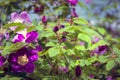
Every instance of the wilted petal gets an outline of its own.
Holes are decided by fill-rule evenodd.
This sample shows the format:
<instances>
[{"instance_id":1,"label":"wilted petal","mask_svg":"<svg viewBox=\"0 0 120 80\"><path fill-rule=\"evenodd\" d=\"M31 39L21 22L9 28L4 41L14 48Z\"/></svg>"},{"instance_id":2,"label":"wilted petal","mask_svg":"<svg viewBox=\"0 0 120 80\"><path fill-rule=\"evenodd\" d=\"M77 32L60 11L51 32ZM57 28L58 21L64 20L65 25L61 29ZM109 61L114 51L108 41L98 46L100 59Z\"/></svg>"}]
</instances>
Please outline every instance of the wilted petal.
<instances>
[{"instance_id":1,"label":"wilted petal","mask_svg":"<svg viewBox=\"0 0 120 80\"><path fill-rule=\"evenodd\" d=\"M17 42L21 42L26 38L21 34L17 34L13 39L12 41L15 43Z\"/></svg>"},{"instance_id":2,"label":"wilted petal","mask_svg":"<svg viewBox=\"0 0 120 80\"><path fill-rule=\"evenodd\" d=\"M16 12L11 13L11 14L10 18L11 16L11 21L15 21L14 20L20 17L19 16Z\"/></svg>"},{"instance_id":3,"label":"wilted petal","mask_svg":"<svg viewBox=\"0 0 120 80\"><path fill-rule=\"evenodd\" d=\"M30 62L24 66L24 72L31 73L34 71L35 65L32 63Z\"/></svg>"},{"instance_id":4,"label":"wilted petal","mask_svg":"<svg viewBox=\"0 0 120 80\"><path fill-rule=\"evenodd\" d=\"M0 66L2 66L6 59L2 56L0 54Z\"/></svg>"},{"instance_id":5,"label":"wilted petal","mask_svg":"<svg viewBox=\"0 0 120 80\"><path fill-rule=\"evenodd\" d=\"M31 22L30 19L30 18L29 14L25 11L24 11L20 13L20 18L24 20L23 21L27 22Z\"/></svg>"},{"instance_id":6,"label":"wilted petal","mask_svg":"<svg viewBox=\"0 0 120 80\"><path fill-rule=\"evenodd\" d=\"M37 39L38 37L38 33L36 31L32 31L28 33L27 34L26 36L27 38L25 42L29 43Z\"/></svg>"}]
</instances>

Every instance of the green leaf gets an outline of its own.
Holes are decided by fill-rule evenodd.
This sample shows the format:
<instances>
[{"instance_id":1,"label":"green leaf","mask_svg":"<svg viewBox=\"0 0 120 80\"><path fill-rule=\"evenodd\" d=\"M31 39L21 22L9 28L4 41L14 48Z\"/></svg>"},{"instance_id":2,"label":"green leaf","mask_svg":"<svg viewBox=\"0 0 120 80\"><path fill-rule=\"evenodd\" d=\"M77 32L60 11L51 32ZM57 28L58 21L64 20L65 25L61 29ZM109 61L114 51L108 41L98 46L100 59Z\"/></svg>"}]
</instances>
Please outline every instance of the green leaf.
<instances>
[{"instance_id":1,"label":"green leaf","mask_svg":"<svg viewBox=\"0 0 120 80\"><path fill-rule=\"evenodd\" d=\"M86 24L84 25L88 24L87 20L86 20L82 18L73 18L73 23L76 24L81 24L79 25L84 24Z\"/></svg>"},{"instance_id":2,"label":"green leaf","mask_svg":"<svg viewBox=\"0 0 120 80\"><path fill-rule=\"evenodd\" d=\"M25 28L27 26L21 23L10 23L5 25L4 26L3 28L5 29L11 27L15 27L13 26Z\"/></svg>"},{"instance_id":3,"label":"green leaf","mask_svg":"<svg viewBox=\"0 0 120 80\"><path fill-rule=\"evenodd\" d=\"M78 5L83 8L87 10L88 10L87 6L81 2L78 2Z\"/></svg>"},{"instance_id":4,"label":"green leaf","mask_svg":"<svg viewBox=\"0 0 120 80\"><path fill-rule=\"evenodd\" d=\"M103 28L98 27L97 29L100 34L105 35L106 34L106 30Z\"/></svg>"},{"instance_id":5,"label":"green leaf","mask_svg":"<svg viewBox=\"0 0 120 80\"><path fill-rule=\"evenodd\" d=\"M115 66L115 61L113 60L109 60L106 65L106 70L109 71Z\"/></svg>"},{"instance_id":6,"label":"green leaf","mask_svg":"<svg viewBox=\"0 0 120 80\"><path fill-rule=\"evenodd\" d=\"M79 33L78 35L78 39L79 39L84 42L85 42L85 48L87 48L91 46L91 40L89 36L83 33Z\"/></svg>"},{"instance_id":7,"label":"green leaf","mask_svg":"<svg viewBox=\"0 0 120 80\"><path fill-rule=\"evenodd\" d=\"M113 46L113 50L115 54L119 57L120 57L120 50L118 48L114 47Z\"/></svg>"},{"instance_id":8,"label":"green leaf","mask_svg":"<svg viewBox=\"0 0 120 80\"><path fill-rule=\"evenodd\" d=\"M78 50L86 50L85 47L85 46L78 45L74 47Z\"/></svg>"},{"instance_id":9,"label":"green leaf","mask_svg":"<svg viewBox=\"0 0 120 80\"><path fill-rule=\"evenodd\" d=\"M8 46L6 45L2 52L2 55L5 55L10 53L21 48L26 44L24 43L16 43L14 44L10 45L12 46Z\"/></svg>"},{"instance_id":10,"label":"green leaf","mask_svg":"<svg viewBox=\"0 0 120 80\"><path fill-rule=\"evenodd\" d=\"M52 49L51 47L48 51L50 57L55 57L58 53L59 55L59 51L60 52L58 48L54 47Z\"/></svg>"},{"instance_id":11,"label":"green leaf","mask_svg":"<svg viewBox=\"0 0 120 80\"><path fill-rule=\"evenodd\" d=\"M56 46L56 44L52 42L48 42L48 44L47 42L45 46L47 47L52 46Z\"/></svg>"},{"instance_id":12,"label":"green leaf","mask_svg":"<svg viewBox=\"0 0 120 80\"><path fill-rule=\"evenodd\" d=\"M100 62L101 63L106 63L108 59L106 56L99 56L98 59Z\"/></svg>"}]
</instances>

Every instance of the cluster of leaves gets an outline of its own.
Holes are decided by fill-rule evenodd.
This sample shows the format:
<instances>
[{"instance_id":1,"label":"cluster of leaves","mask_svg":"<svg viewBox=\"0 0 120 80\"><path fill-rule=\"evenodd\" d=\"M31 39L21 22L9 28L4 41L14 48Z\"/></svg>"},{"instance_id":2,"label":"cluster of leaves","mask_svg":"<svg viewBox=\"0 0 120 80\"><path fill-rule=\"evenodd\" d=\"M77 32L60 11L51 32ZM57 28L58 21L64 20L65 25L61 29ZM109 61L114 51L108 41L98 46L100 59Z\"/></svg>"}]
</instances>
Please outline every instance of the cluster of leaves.
<instances>
[{"instance_id":1,"label":"cluster of leaves","mask_svg":"<svg viewBox=\"0 0 120 80\"><path fill-rule=\"evenodd\" d=\"M39 33L38 44L42 45L43 49L43 51L38 53L39 55L39 59L37 63L36 61L36 69L34 73L32 74L33 76L31 77L35 79L37 78L45 80L48 79L61 79L65 80L68 79L75 78L75 67L78 65L80 65L82 70L82 75L79 77L76 78L80 79L78 78L85 79L90 79L89 75L92 74L94 75L96 79L102 79L105 77L103 76L111 75L113 75L109 73L113 70L115 70L114 74L115 73L117 74L119 73L117 69L120 66L116 65L119 64L120 60L120 57L119 52L120 52L118 44L120 39L111 37L103 28L95 28L89 25L89 23L85 20L81 18L73 18L71 23L63 20L59 20L58 23L54 22L49 22L45 25L40 23L33 22L33 25L28 28L28 31L35 30ZM11 43L11 41L9 41L6 43L4 39L3 42L4 46L0 46L0 49L3 50L1 54L3 55L10 54L10 53L15 51L26 45L29 46L33 46L34 48L34 44L14 43L16 44ZM109 47L108 52L107 52L103 55L95 55L91 56L91 51L92 51L99 46L101 46L102 45L106 45ZM4 27L2 28L6 29L10 27L11 26L18 26L17 31L22 30L25 28L25 25L24 25L20 23L11 23L4 25ZM68 72L66 73L64 73L64 69L62 72L59 68L60 66L68 68ZM100 40L97 42L93 44L92 41L95 38L93 37L98 37ZM58 31L54 31L54 27L58 25L59 29ZM62 40L62 36L64 36L65 40L66 41ZM80 42L84 42L84 45L81 45ZM62 24L62 27L64 24L64 28L60 28ZM10 40L13 38L14 32ZM19 26L24 26L22 27ZM29 76L30 77L31 73ZM64 79L63 78L64 75Z\"/></svg>"},{"instance_id":2,"label":"cluster of leaves","mask_svg":"<svg viewBox=\"0 0 120 80\"><path fill-rule=\"evenodd\" d=\"M36 63L36 68L34 72L35 73L30 74L24 73L20 73L16 74L12 73L9 69L8 67L7 70L2 69L7 66L7 62L6 61L5 66L0 67L0 74L1 80L8 80L6 79L15 80L25 79L46 80L68 80L72 79L93 80L99 79L102 80L107 78L107 76L111 76L114 78L119 77L119 73L120 73L119 69L120 59L120 48L119 44L120 42L120 38L113 36L115 35L108 34L106 30L103 28L97 27L97 28L90 25L85 19L81 18L71 18L70 23L69 21L65 21L63 18L69 15L70 9L67 8L71 7L63 0L58 0L59 4L59 5L53 0L41 0L29 2L28 1L14 0L8 0L4 1L0 1L0 8L1 18L2 16L1 21L5 23L7 16L10 12L25 10L29 11L33 8L31 7L34 6L34 9L42 5L45 7L45 10L38 12L40 14L45 14L49 16L56 15L52 17L56 20L49 21L45 24L40 22L39 24L36 20L31 23L33 24L29 26L21 23L12 23L6 24L2 27L9 33L10 33L10 37L9 41L5 42L7 41L4 39L1 40L2 46L0 46L0 50L2 50L2 51L1 55L6 56L15 51L16 51L22 47L25 46L35 47L36 44L32 43L21 43L23 42L18 43L14 43L14 44L11 42L17 31L23 30L26 26L28 27L27 31L29 32L33 30L35 30L39 33L38 42L37 44L41 45L43 47L43 51L42 52L38 52L39 56L39 60ZM106 53L102 55L97 54L91 55L93 50L102 45L107 45L108 49ZM78 66L78 64L81 68L81 76L76 77L75 70L76 66ZM17 26L17 28L14 32L8 29L12 26ZM94 43L91 41L96 37L100 39L98 42ZM79 5L85 8L87 8L83 4L79 2ZM30 3L29 7L24 7L26 3ZM51 5L54 11L50 11L50 9L49 5ZM67 69L65 73L65 70L61 70L60 67ZM59 30L54 30L55 26L57 26ZM91 78L90 75L94 75L94 78ZM81 45L81 42L85 44ZM55 3L57 5L52 5ZM10 11L9 13L8 10ZM65 27L60 27L63 26Z\"/></svg>"}]
</instances>

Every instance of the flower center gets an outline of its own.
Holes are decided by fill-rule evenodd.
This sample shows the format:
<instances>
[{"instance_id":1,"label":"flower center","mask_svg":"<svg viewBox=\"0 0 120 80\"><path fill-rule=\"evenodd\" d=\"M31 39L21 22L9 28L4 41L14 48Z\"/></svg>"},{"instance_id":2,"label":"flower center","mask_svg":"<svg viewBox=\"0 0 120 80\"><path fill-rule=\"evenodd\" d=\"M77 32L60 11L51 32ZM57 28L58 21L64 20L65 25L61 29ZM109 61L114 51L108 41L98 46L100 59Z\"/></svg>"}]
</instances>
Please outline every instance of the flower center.
<instances>
[{"instance_id":1,"label":"flower center","mask_svg":"<svg viewBox=\"0 0 120 80\"><path fill-rule=\"evenodd\" d=\"M22 55L24 56L19 56L18 59L18 64L22 65L23 66L27 64L29 60L28 59L26 55Z\"/></svg>"},{"instance_id":2,"label":"flower center","mask_svg":"<svg viewBox=\"0 0 120 80\"><path fill-rule=\"evenodd\" d=\"M4 35L5 34L5 30L4 29L0 29L0 35Z\"/></svg>"}]
</instances>

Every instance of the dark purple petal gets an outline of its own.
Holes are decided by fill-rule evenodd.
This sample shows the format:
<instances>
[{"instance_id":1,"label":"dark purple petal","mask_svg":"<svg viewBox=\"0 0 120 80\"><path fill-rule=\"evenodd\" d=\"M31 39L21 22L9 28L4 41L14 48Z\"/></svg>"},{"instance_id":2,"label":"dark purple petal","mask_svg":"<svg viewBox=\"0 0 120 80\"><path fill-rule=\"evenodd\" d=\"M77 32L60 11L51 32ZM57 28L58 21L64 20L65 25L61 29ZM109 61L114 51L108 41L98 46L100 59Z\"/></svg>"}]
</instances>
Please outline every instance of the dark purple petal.
<instances>
[{"instance_id":1,"label":"dark purple petal","mask_svg":"<svg viewBox=\"0 0 120 80\"><path fill-rule=\"evenodd\" d=\"M17 34L13 39L12 41L15 43L17 42L21 42L26 38L21 34Z\"/></svg>"},{"instance_id":2,"label":"dark purple petal","mask_svg":"<svg viewBox=\"0 0 120 80\"><path fill-rule=\"evenodd\" d=\"M30 16L29 15L26 11L22 11L20 14L20 18L24 20L22 21L29 22L27 23L32 22L30 20Z\"/></svg>"},{"instance_id":3,"label":"dark purple petal","mask_svg":"<svg viewBox=\"0 0 120 80\"><path fill-rule=\"evenodd\" d=\"M60 28L65 28L65 26L63 25L61 25Z\"/></svg>"},{"instance_id":4,"label":"dark purple petal","mask_svg":"<svg viewBox=\"0 0 120 80\"><path fill-rule=\"evenodd\" d=\"M42 5L38 7L35 7L34 12L38 13L39 12L43 12L44 8L44 6Z\"/></svg>"},{"instance_id":5,"label":"dark purple petal","mask_svg":"<svg viewBox=\"0 0 120 80\"><path fill-rule=\"evenodd\" d=\"M57 32L59 30L58 26L55 26L53 29L54 32Z\"/></svg>"},{"instance_id":6,"label":"dark purple petal","mask_svg":"<svg viewBox=\"0 0 120 80\"><path fill-rule=\"evenodd\" d=\"M13 64L17 64L18 55L17 57L16 53L12 53L9 55L8 62L9 62Z\"/></svg>"},{"instance_id":7,"label":"dark purple petal","mask_svg":"<svg viewBox=\"0 0 120 80\"><path fill-rule=\"evenodd\" d=\"M42 19L42 23L46 23L47 21L47 20L46 16L43 16Z\"/></svg>"},{"instance_id":8,"label":"dark purple petal","mask_svg":"<svg viewBox=\"0 0 120 80\"><path fill-rule=\"evenodd\" d=\"M113 80L112 77L113 76L107 76L107 79L105 80Z\"/></svg>"},{"instance_id":9,"label":"dark purple petal","mask_svg":"<svg viewBox=\"0 0 120 80\"><path fill-rule=\"evenodd\" d=\"M71 13L72 17L78 17L77 13L76 12L75 8L73 8Z\"/></svg>"},{"instance_id":10,"label":"dark purple petal","mask_svg":"<svg viewBox=\"0 0 120 80\"><path fill-rule=\"evenodd\" d=\"M0 66L2 66L6 59L2 56L0 54Z\"/></svg>"},{"instance_id":11,"label":"dark purple petal","mask_svg":"<svg viewBox=\"0 0 120 80\"><path fill-rule=\"evenodd\" d=\"M38 37L38 33L36 31L32 31L28 33L27 34L26 36L27 38L25 42L29 43L37 39Z\"/></svg>"},{"instance_id":12,"label":"dark purple petal","mask_svg":"<svg viewBox=\"0 0 120 80\"><path fill-rule=\"evenodd\" d=\"M10 18L11 16L11 21L15 21L14 20L20 17L19 16L16 12L11 13L11 14Z\"/></svg>"},{"instance_id":13,"label":"dark purple petal","mask_svg":"<svg viewBox=\"0 0 120 80\"><path fill-rule=\"evenodd\" d=\"M61 40L62 38L62 42L65 42L66 41L66 37L64 36L62 36Z\"/></svg>"},{"instance_id":14,"label":"dark purple petal","mask_svg":"<svg viewBox=\"0 0 120 80\"><path fill-rule=\"evenodd\" d=\"M38 60L38 56L37 51L33 49L32 51L31 49L27 55L28 58L30 62L33 62Z\"/></svg>"},{"instance_id":15,"label":"dark purple petal","mask_svg":"<svg viewBox=\"0 0 120 80\"><path fill-rule=\"evenodd\" d=\"M81 74L81 68L78 64L78 66L76 66L75 73L76 77L79 77Z\"/></svg>"},{"instance_id":16,"label":"dark purple petal","mask_svg":"<svg viewBox=\"0 0 120 80\"><path fill-rule=\"evenodd\" d=\"M100 46L93 51L97 54L104 54L107 50L107 46L105 45L101 45L103 46Z\"/></svg>"},{"instance_id":17,"label":"dark purple petal","mask_svg":"<svg viewBox=\"0 0 120 80\"><path fill-rule=\"evenodd\" d=\"M78 0L68 0L66 1L70 3L70 4L75 6L78 2Z\"/></svg>"},{"instance_id":18,"label":"dark purple petal","mask_svg":"<svg viewBox=\"0 0 120 80\"><path fill-rule=\"evenodd\" d=\"M38 51L42 51L42 49L43 51L42 46L36 46L36 50Z\"/></svg>"},{"instance_id":19,"label":"dark purple petal","mask_svg":"<svg viewBox=\"0 0 120 80\"><path fill-rule=\"evenodd\" d=\"M12 64L11 68L13 72L22 72L22 68L23 70L22 66L18 65L14 65Z\"/></svg>"},{"instance_id":20,"label":"dark purple petal","mask_svg":"<svg viewBox=\"0 0 120 80\"><path fill-rule=\"evenodd\" d=\"M34 71L35 65L32 63L30 62L24 66L24 72L31 73Z\"/></svg>"},{"instance_id":21,"label":"dark purple petal","mask_svg":"<svg viewBox=\"0 0 120 80\"><path fill-rule=\"evenodd\" d=\"M30 52L28 50L26 47L24 47L16 51L16 55L18 56L22 56Z\"/></svg>"},{"instance_id":22,"label":"dark purple petal","mask_svg":"<svg viewBox=\"0 0 120 80\"><path fill-rule=\"evenodd\" d=\"M70 70L66 67L60 66L59 67L58 66L59 70L65 73L66 73Z\"/></svg>"}]
</instances>

